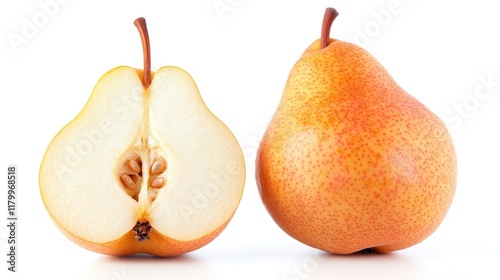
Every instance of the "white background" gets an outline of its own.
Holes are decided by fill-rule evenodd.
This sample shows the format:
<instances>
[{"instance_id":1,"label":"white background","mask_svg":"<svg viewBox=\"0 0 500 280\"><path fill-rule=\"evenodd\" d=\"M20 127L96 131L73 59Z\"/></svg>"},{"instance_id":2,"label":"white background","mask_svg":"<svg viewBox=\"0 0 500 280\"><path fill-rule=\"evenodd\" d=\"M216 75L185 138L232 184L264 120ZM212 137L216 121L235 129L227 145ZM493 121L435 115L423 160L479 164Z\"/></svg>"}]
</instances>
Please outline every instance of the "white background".
<instances>
[{"instance_id":1,"label":"white background","mask_svg":"<svg viewBox=\"0 0 500 280\"><path fill-rule=\"evenodd\" d=\"M7 272L7 262L1 261L0 279L104 279L108 280L155 279L439 279L443 280L500 279L498 271L500 242L500 169L500 54L498 3L486 0L440 1L421 0L321 1L206 0L202 1L92 1L62 0L46 11L41 4L50 0L2 1L0 5L0 107L0 168L4 173L10 163L18 166L18 274ZM259 138L266 127L278 103L290 69L307 46L319 36L323 11L328 6L334 6L340 13L332 28L332 37L362 45L384 65L401 86L444 119L449 127L456 146L459 172L456 196L448 215L438 230L422 243L392 254L337 256L320 252L288 237L272 220L261 203L254 180L254 160ZM51 221L43 206L38 189L38 170L44 152L52 137L81 110L100 76L118 64L142 68L142 52L138 32L131 22L140 15L147 19L151 41L153 69L166 65L175 65L185 69L193 76L207 105L236 135L246 156L247 180L244 195L236 214L227 228L216 240L199 250L177 258L116 258L100 255L80 248L65 238ZM0 211L3 222L0 228L0 260L6 260L7 236L6 175L2 175ZM217 10L213 3L228 7L226 11ZM34 24L35 29L26 30L28 24ZM484 80L491 82L486 88Z\"/></svg>"}]
</instances>

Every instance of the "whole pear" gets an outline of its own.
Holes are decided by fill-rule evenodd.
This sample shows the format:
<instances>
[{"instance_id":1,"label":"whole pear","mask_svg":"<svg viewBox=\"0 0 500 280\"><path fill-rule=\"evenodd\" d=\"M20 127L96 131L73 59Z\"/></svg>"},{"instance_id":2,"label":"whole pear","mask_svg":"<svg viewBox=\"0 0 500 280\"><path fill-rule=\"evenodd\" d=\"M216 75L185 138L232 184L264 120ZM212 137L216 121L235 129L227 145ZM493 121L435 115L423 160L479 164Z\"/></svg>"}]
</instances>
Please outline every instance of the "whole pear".
<instances>
[{"instance_id":1,"label":"whole pear","mask_svg":"<svg viewBox=\"0 0 500 280\"><path fill-rule=\"evenodd\" d=\"M290 236L310 246L338 254L347 254L367 249L382 253L403 249L419 243L436 230L443 220L455 194L457 167L454 145L444 123L424 105L400 87L378 61L365 50L353 44L329 38L331 24L338 14L334 8L328 8L325 13L321 38L310 45L291 70L279 105L261 141L256 160L256 180L263 203L274 220Z\"/></svg>"}]
</instances>

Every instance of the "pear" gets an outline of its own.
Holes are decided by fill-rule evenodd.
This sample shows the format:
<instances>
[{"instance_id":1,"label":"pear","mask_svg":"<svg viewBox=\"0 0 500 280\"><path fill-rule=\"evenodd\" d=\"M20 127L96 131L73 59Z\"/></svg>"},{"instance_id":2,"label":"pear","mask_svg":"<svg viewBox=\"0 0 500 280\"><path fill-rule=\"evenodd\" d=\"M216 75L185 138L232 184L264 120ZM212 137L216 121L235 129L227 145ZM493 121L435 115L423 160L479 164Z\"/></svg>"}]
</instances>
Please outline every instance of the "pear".
<instances>
[{"instance_id":1,"label":"pear","mask_svg":"<svg viewBox=\"0 0 500 280\"><path fill-rule=\"evenodd\" d=\"M243 192L245 177L245 169L242 151L232 132L205 105L194 81L186 71L172 66L162 67L155 72L151 71L149 38L145 20L141 17L134 22L140 32L144 49L144 70L123 66L112 69L98 81L87 103L80 113L56 135L47 148L40 167L39 182L42 199L51 218L68 238L85 248L99 253L111 255L127 255L143 253L161 256L175 256L195 250L207 244L220 234L235 213Z\"/></svg>"},{"instance_id":2,"label":"pear","mask_svg":"<svg viewBox=\"0 0 500 280\"><path fill-rule=\"evenodd\" d=\"M328 8L325 13L321 38L310 45L291 70L279 104L261 141L256 160L256 179L263 203L275 222L289 235L307 245L336 254L348 254L363 250L368 250L383 253L407 248L422 241L435 231L446 215L455 193L457 167L454 145L445 125L435 114L400 87L378 61L365 50L353 44L329 38L331 24L338 14L334 8Z\"/></svg>"}]
</instances>

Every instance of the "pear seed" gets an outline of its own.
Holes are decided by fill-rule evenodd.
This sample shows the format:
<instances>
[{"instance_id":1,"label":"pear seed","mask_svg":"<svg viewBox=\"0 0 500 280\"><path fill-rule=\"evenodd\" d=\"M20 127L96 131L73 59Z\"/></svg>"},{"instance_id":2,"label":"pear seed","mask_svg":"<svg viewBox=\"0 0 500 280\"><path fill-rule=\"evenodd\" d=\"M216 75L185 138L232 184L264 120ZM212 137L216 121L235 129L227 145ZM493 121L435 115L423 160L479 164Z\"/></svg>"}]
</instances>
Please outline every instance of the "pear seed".
<instances>
[{"instance_id":1,"label":"pear seed","mask_svg":"<svg viewBox=\"0 0 500 280\"><path fill-rule=\"evenodd\" d=\"M124 186L130 189L135 189L135 183L131 177L127 174L122 174L120 177L121 182L125 185Z\"/></svg>"},{"instance_id":2,"label":"pear seed","mask_svg":"<svg viewBox=\"0 0 500 280\"><path fill-rule=\"evenodd\" d=\"M150 173L153 174L159 174L166 170L166 165L164 161L158 160L154 162L150 169Z\"/></svg>"},{"instance_id":3,"label":"pear seed","mask_svg":"<svg viewBox=\"0 0 500 280\"><path fill-rule=\"evenodd\" d=\"M136 173L140 173L141 171L141 167L137 161L135 160L129 160L127 163L128 167L134 172Z\"/></svg>"},{"instance_id":4,"label":"pear seed","mask_svg":"<svg viewBox=\"0 0 500 280\"><path fill-rule=\"evenodd\" d=\"M164 186L165 185L165 181L163 177L159 177L155 178L155 179L151 181L150 186L153 188L160 188Z\"/></svg>"}]
</instances>

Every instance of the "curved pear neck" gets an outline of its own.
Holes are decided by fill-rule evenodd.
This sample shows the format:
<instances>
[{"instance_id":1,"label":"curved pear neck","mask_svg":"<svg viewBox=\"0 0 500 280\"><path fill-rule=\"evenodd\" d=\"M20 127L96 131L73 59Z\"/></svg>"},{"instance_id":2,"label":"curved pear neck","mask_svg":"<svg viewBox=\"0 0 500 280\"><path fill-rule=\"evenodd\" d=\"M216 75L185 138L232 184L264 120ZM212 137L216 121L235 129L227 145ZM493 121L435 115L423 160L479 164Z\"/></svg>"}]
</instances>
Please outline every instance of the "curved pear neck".
<instances>
[{"instance_id":1,"label":"curved pear neck","mask_svg":"<svg viewBox=\"0 0 500 280\"><path fill-rule=\"evenodd\" d=\"M326 47L331 43L330 38L330 32L332 24L335 19L339 14L334 8L327 8L324 15L321 32L321 40L320 38L321 45L321 49L325 48Z\"/></svg>"}]
</instances>

